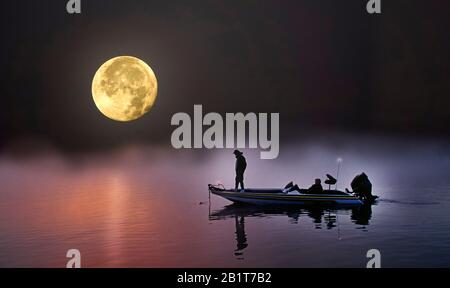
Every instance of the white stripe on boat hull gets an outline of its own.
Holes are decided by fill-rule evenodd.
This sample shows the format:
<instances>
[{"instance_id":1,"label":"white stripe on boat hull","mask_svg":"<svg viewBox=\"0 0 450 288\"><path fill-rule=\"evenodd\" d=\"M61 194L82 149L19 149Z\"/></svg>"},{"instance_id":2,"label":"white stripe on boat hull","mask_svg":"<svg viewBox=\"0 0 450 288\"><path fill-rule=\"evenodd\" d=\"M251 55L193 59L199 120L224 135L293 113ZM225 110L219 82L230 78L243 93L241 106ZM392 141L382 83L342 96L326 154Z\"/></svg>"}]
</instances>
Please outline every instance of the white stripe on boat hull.
<instances>
[{"instance_id":1,"label":"white stripe on boat hull","mask_svg":"<svg viewBox=\"0 0 450 288\"><path fill-rule=\"evenodd\" d=\"M313 203L333 204L344 205L362 205L362 202L358 199L352 200L354 199L345 199L339 200L341 199L327 200L309 200L305 201L299 200L291 201L293 200L283 200L267 199L247 198L239 197L227 196L219 195L230 201L250 204L261 205L305 205Z\"/></svg>"}]
</instances>

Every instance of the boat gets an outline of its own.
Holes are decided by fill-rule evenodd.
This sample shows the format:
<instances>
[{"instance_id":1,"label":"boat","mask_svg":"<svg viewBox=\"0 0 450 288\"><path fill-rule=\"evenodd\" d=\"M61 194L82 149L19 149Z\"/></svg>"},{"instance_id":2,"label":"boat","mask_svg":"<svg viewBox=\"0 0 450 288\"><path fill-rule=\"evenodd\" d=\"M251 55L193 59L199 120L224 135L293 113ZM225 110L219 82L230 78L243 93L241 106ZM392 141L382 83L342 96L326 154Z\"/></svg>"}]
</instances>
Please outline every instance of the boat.
<instances>
[{"instance_id":1,"label":"boat","mask_svg":"<svg viewBox=\"0 0 450 288\"><path fill-rule=\"evenodd\" d=\"M221 185L215 185L209 184L208 187L210 193L224 198L235 203L241 203L257 205L313 205L322 204L320 205L358 206L364 204L362 200L357 196L353 194L337 190L325 190L319 194L314 194L308 193L307 189L301 189L284 193L282 188L278 188L248 189L236 191L231 189L227 189Z\"/></svg>"}]
</instances>

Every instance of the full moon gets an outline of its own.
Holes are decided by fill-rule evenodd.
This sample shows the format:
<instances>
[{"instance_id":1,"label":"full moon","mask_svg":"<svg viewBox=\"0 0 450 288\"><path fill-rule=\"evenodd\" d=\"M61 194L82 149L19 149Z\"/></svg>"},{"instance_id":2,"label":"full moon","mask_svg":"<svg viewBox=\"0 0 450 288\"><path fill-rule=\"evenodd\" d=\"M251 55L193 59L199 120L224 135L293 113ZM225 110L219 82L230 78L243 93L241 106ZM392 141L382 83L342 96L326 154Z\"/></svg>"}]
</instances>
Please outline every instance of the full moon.
<instances>
[{"instance_id":1,"label":"full moon","mask_svg":"<svg viewBox=\"0 0 450 288\"><path fill-rule=\"evenodd\" d=\"M102 114L111 119L118 121L131 121L139 118L151 109L157 97L157 79L152 69L144 62L137 58L129 56L121 56L109 60L102 65L95 74L92 84L92 93L95 104Z\"/></svg>"}]
</instances>

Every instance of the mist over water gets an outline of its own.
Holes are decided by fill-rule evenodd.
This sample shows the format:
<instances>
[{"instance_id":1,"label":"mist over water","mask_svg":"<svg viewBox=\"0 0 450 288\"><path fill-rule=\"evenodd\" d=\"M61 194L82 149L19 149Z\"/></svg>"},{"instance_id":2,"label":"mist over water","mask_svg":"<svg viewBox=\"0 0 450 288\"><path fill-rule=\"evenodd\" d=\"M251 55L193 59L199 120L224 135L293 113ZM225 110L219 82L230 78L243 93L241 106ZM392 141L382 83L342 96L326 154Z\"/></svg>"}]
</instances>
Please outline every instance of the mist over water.
<instances>
[{"instance_id":1,"label":"mist over water","mask_svg":"<svg viewBox=\"0 0 450 288\"><path fill-rule=\"evenodd\" d=\"M337 157L343 158L338 185L340 191L349 186L353 177L364 171L373 183L374 193L382 198L376 205L362 209L282 208L237 207L225 200L212 195L210 206L206 184L220 182L228 188L234 185L234 157L231 150L178 150L162 147L129 147L112 152L71 155L53 153L17 158L4 153L0 158L0 267L65 267L67 250L74 248L81 250L83 267L333 267L366 267L366 251L373 248L381 250L383 267L425 267L450 266L450 209L450 145L436 141L406 141L381 138L346 139L332 138L314 142L306 140L281 145L279 158L275 160L259 160L259 150L243 150L248 163L245 181L247 187L280 187L293 180L302 187L310 186L316 177L325 178L326 173L337 175Z\"/></svg>"}]
</instances>

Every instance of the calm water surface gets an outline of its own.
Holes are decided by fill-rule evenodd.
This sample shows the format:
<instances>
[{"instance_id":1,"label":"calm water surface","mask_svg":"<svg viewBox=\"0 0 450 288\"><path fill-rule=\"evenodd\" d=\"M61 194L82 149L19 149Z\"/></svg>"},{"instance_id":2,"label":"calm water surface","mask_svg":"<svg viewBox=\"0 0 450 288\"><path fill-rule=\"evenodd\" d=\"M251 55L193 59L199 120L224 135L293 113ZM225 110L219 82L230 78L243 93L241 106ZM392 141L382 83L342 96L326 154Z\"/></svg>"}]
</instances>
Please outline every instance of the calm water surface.
<instances>
[{"instance_id":1,"label":"calm water surface","mask_svg":"<svg viewBox=\"0 0 450 288\"><path fill-rule=\"evenodd\" d=\"M309 186L317 176L324 178L325 173L336 174L336 157L344 158L338 189L348 187L353 176L363 171L368 174L381 200L375 205L352 209L300 209L240 207L216 196L208 197L207 184L220 181L227 186L233 185L234 158L230 151L175 151L167 149L134 147L112 153L66 156L50 153L20 159L3 155L0 162L0 267L64 267L66 262L65 253L74 247L82 252L82 266L90 267L364 267L367 260L365 256L368 249L376 248L381 250L383 267L450 267L450 154L445 145L421 143L416 150L401 142L375 143L367 140L366 145L355 144L337 148L306 144L284 147L279 159L274 161L260 160L258 151L246 151L249 166L245 181L249 187L278 187L293 179L301 186Z\"/></svg>"}]
</instances>

